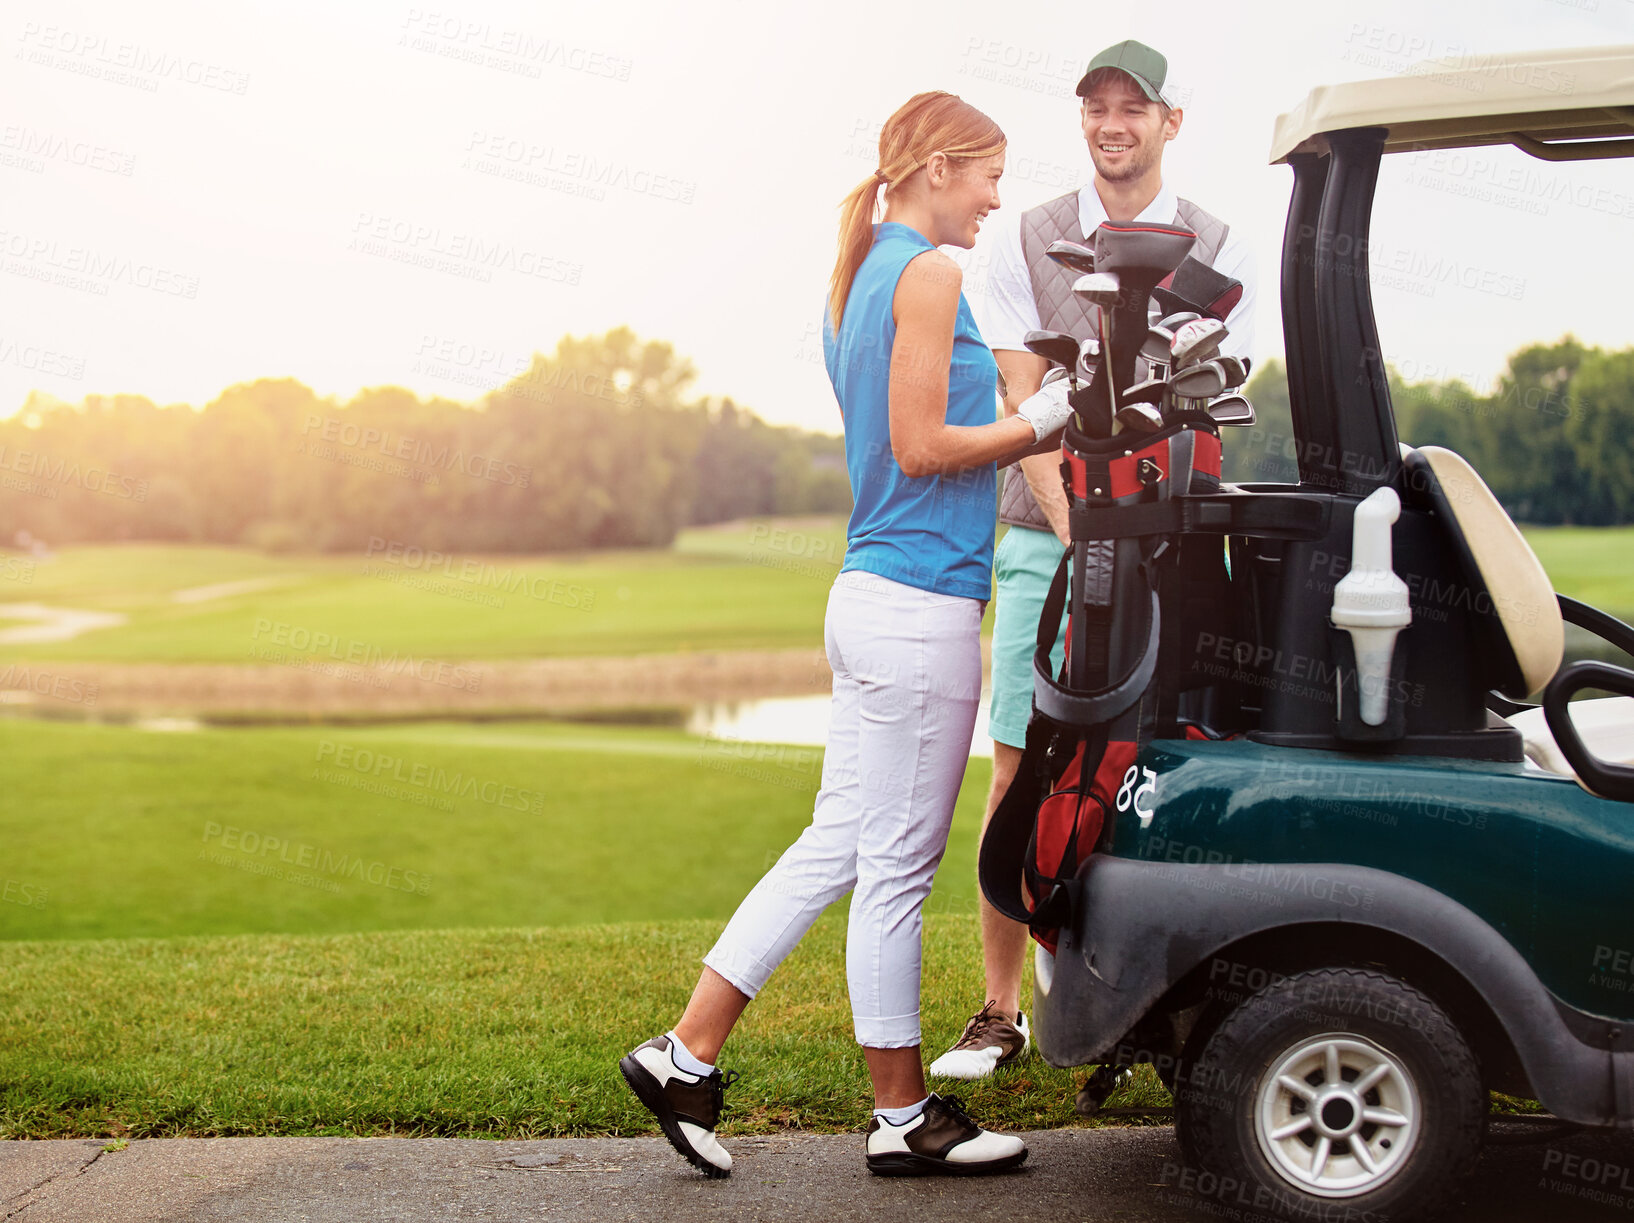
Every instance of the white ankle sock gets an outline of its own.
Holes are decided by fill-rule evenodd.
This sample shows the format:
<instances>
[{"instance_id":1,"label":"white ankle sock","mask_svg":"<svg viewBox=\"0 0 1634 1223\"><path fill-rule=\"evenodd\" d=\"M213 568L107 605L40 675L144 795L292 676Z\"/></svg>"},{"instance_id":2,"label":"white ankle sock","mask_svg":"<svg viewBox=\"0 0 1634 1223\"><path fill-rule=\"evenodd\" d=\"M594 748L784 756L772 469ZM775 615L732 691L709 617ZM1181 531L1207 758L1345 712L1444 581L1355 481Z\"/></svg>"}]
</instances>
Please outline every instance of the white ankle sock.
<instances>
[{"instance_id":1,"label":"white ankle sock","mask_svg":"<svg viewBox=\"0 0 1634 1223\"><path fill-rule=\"evenodd\" d=\"M928 1102L929 1096L912 1105L888 1109L875 1108L875 1116L880 1118L895 1126L902 1126L920 1115Z\"/></svg>"},{"instance_id":2,"label":"white ankle sock","mask_svg":"<svg viewBox=\"0 0 1634 1223\"><path fill-rule=\"evenodd\" d=\"M715 1070L715 1066L702 1062L691 1053L673 1030L666 1034L671 1044L671 1056L678 1068L690 1074L707 1076Z\"/></svg>"}]
</instances>

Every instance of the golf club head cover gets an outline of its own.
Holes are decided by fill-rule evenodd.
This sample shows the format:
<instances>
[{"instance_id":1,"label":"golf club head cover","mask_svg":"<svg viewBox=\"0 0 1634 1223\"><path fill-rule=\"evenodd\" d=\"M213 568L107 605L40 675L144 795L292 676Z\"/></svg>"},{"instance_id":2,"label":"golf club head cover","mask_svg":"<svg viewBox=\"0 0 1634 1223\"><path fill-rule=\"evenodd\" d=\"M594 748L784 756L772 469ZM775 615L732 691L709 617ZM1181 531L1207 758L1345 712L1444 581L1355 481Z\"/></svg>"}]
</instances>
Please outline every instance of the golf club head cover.
<instances>
[{"instance_id":1,"label":"golf club head cover","mask_svg":"<svg viewBox=\"0 0 1634 1223\"><path fill-rule=\"evenodd\" d=\"M1170 276L1159 282L1151 294L1165 316L1182 311L1191 311L1224 321L1241 300L1243 287L1239 280L1226 276L1198 260L1188 255Z\"/></svg>"},{"instance_id":2,"label":"golf club head cover","mask_svg":"<svg viewBox=\"0 0 1634 1223\"><path fill-rule=\"evenodd\" d=\"M1120 392L1143 376L1137 350L1146 337L1148 301L1153 287L1179 267L1195 244L1197 235L1187 227L1146 222L1104 222L1098 226L1093 234L1096 271L1118 275L1121 285L1120 295L1107 320L1103 345L1111 344L1110 383L1106 389L1111 401L1105 426L1110 433L1110 420L1121 405Z\"/></svg>"},{"instance_id":3,"label":"golf club head cover","mask_svg":"<svg viewBox=\"0 0 1634 1223\"><path fill-rule=\"evenodd\" d=\"M1096 272L1118 272L1129 284L1145 279L1154 284L1180 267L1197 239L1194 232L1183 227L1142 222L1109 222L1099 225L1093 234ZM1145 310L1144 295L1138 304Z\"/></svg>"}]
</instances>

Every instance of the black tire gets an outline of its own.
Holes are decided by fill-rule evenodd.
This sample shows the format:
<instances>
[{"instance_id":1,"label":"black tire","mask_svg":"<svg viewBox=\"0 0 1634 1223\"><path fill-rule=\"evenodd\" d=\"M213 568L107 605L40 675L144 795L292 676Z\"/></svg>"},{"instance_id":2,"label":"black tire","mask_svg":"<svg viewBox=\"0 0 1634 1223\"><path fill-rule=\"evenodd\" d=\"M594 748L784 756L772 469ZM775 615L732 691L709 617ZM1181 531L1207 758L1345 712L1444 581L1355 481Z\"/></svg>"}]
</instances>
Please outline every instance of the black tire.
<instances>
[{"instance_id":1,"label":"black tire","mask_svg":"<svg viewBox=\"0 0 1634 1223\"><path fill-rule=\"evenodd\" d=\"M1203 1197L1229 1195L1229 1204L1280 1217L1321 1218L1336 1210L1351 1218L1389 1218L1394 1223L1434 1216L1458 1195L1479 1154L1487 1101L1476 1059L1457 1029L1435 1002L1415 988L1381 973L1350 969L1320 969L1277 980L1221 1017L1176 1080L1176 1121L1192 1184L1178 1187ZM1332 1155L1321 1165L1327 1181L1316 1187L1296 1179L1309 1174L1325 1140ZM1346 1088L1365 1074L1381 1076L1360 1096ZM1292 1126L1301 1132L1271 1137ZM1340 1066L1337 1088L1330 1071Z\"/></svg>"}]
</instances>

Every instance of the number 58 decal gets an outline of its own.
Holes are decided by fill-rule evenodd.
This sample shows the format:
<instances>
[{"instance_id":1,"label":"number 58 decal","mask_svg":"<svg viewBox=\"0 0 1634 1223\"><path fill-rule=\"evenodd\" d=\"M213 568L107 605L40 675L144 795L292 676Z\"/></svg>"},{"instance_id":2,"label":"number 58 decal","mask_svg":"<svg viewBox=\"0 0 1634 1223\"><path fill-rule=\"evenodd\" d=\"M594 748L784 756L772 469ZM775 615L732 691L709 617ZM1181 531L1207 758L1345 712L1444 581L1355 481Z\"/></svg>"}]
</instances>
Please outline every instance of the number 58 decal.
<instances>
[{"instance_id":1,"label":"number 58 decal","mask_svg":"<svg viewBox=\"0 0 1634 1223\"><path fill-rule=\"evenodd\" d=\"M1124 775L1123 782L1115 797L1116 810L1121 814L1133 807L1137 815L1142 828L1149 826L1155 813L1154 805L1157 774L1151 769L1132 764Z\"/></svg>"}]
</instances>

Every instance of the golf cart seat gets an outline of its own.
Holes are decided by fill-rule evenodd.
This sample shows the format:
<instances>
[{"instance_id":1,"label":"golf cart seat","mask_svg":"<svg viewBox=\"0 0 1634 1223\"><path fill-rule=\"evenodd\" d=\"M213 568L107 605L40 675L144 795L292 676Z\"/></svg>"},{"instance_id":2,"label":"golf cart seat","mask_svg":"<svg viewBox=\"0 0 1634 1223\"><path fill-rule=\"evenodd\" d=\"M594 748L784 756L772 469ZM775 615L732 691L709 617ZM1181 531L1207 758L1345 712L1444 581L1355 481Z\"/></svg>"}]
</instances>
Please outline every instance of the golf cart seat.
<instances>
[{"instance_id":1,"label":"golf cart seat","mask_svg":"<svg viewBox=\"0 0 1634 1223\"><path fill-rule=\"evenodd\" d=\"M1627 798L1634 767L1634 697L1626 695L1572 702L1570 696L1583 689L1609 686L1626 693L1626 671L1582 662L1562 670L1565 622L1558 597L1534 552L1475 470L1456 453L1433 445L1419 449L1401 446L1404 475L1410 494L1417 494L1445 524L1463 568L1463 588L1441 593L1448 599L1466 599L1475 606L1471 625L1494 693L1508 699L1506 721L1521 733L1524 757L1543 770L1576 780L1588 791L1607 797ZM1513 704L1541 691L1544 704L1520 709ZM1426 591L1423 598L1432 608L1439 598ZM1556 732L1576 742L1561 746Z\"/></svg>"},{"instance_id":2,"label":"golf cart seat","mask_svg":"<svg viewBox=\"0 0 1634 1223\"><path fill-rule=\"evenodd\" d=\"M1597 759L1617 765L1634 766L1634 698L1616 696L1572 702L1571 706L1572 721L1585 746ZM1522 732L1526 759L1545 771L1576 780L1590 790L1560 748L1548 726L1542 706L1523 710L1509 716L1508 721Z\"/></svg>"},{"instance_id":3,"label":"golf cart seat","mask_svg":"<svg viewBox=\"0 0 1634 1223\"><path fill-rule=\"evenodd\" d=\"M1422 495L1445 525L1465 572L1447 576L1450 589L1423 593L1431 607L1437 600L1468 601L1477 613L1474 621L1495 691L1518 702L1543 689L1554 676L1564 656L1564 624L1552 584L1533 550L1477 472L1458 454L1434 445L1415 449L1402 446L1402 456L1409 493ZM1455 589L1460 576L1466 589Z\"/></svg>"}]
</instances>

